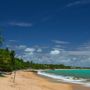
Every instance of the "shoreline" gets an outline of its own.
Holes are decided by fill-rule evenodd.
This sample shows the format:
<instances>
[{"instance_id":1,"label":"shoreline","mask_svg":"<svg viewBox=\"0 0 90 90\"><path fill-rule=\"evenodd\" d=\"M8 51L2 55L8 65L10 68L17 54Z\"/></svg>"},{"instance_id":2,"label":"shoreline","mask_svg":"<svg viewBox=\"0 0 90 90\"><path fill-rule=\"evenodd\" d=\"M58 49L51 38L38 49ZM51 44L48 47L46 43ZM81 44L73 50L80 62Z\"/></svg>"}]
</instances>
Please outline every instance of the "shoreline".
<instances>
[{"instance_id":1,"label":"shoreline","mask_svg":"<svg viewBox=\"0 0 90 90\"><path fill-rule=\"evenodd\" d=\"M28 72L30 71L17 71L16 75L16 79L15 83L11 82L13 81L13 74L11 75L7 75L4 77L0 77L0 89L3 90L90 90L90 88L84 87L80 85L67 83L63 82L57 82L49 78L43 77L39 75L35 72L30 72L32 71Z\"/></svg>"},{"instance_id":2,"label":"shoreline","mask_svg":"<svg viewBox=\"0 0 90 90\"><path fill-rule=\"evenodd\" d=\"M85 83L86 79L80 78L75 78L71 76L65 76L53 74L51 73L52 74L48 73L47 73L44 71L37 71L38 74L42 76L50 78L56 80L58 82L62 81L62 82L74 84L85 86L90 88L90 83L88 82Z\"/></svg>"},{"instance_id":3,"label":"shoreline","mask_svg":"<svg viewBox=\"0 0 90 90\"><path fill-rule=\"evenodd\" d=\"M71 83L62 81L61 79L61 81L57 81L56 79L45 76L37 74L36 75L40 76L38 77L46 78L48 81L58 83L67 84L71 86L72 88L72 90L90 90L90 87L85 86L81 84Z\"/></svg>"}]
</instances>

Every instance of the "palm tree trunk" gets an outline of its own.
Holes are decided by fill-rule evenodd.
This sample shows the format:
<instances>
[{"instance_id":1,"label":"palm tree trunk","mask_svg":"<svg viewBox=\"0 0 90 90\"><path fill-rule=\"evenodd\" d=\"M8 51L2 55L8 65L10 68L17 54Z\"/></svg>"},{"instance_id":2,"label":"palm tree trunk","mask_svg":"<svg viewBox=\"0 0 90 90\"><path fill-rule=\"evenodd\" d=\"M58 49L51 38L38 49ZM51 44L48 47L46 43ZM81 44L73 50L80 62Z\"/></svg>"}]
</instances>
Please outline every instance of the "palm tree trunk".
<instances>
[{"instance_id":1,"label":"palm tree trunk","mask_svg":"<svg viewBox=\"0 0 90 90\"><path fill-rule=\"evenodd\" d=\"M16 69L14 72L13 83L15 83L16 73Z\"/></svg>"}]
</instances>

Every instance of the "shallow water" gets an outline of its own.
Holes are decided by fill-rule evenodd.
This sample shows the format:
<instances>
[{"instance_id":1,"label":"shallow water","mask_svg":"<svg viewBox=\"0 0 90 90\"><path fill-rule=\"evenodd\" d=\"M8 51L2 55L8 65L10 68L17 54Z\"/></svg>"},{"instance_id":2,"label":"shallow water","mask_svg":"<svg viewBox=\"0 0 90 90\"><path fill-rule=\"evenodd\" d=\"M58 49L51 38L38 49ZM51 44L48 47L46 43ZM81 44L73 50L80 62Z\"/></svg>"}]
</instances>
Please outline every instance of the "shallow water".
<instances>
[{"instance_id":1,"label":"shallow water","mask_svg":"<svg viewBox=\"0 0 90 90\"><path fill-rule=\"evenodd\" d=\"M85 70L77 69L79 70L75 69L73 70L49 70L45 72L50 73L58 75L68 76L72 76L78 78L90 79L90 70Z\"/></svg>"},{"instance_id":2,"label":"shallow water","mask_svg":"<svg viewBox=\"0 0 90 90\"><path fill-rule=\"evenodd\" d=\"M62 81L71 83L82 84L86 86L90 87L90 70L87 70L75 69L70 70L72 69L68 70L51 70L43 71L39 71L38 74L52 78L58 80L59 81L63 80Z\"/></svg>"}]
</instances>

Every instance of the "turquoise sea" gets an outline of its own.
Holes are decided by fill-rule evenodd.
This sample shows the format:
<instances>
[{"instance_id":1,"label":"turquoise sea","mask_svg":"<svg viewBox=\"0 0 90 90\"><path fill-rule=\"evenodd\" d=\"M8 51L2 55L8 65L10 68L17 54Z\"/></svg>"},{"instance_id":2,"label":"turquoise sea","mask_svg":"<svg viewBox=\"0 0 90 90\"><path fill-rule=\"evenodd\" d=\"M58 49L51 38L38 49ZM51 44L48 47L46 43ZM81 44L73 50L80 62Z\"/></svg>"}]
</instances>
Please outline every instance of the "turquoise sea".
<instances>
[{"instance_id":1,"label":"turquoise sea","mask_svg":"<svg viewBox=\"0 0 90 90\"><path fill-rule=\"evenodd\" d=\"M49 70L45 72L47 73L59 75L68 76L72 76L76 78L77 78L90 79L90 70L83 70L79 69L81 70Z\"/></svg>"},{"instance_id":2,"label":"turquoise sea","mask_svg":"<svg viewBox=\"0 0 90 90\"><path fill-rule=\"evenodd\" d=\"M72 83L82 84L86 86L89 86L90 88L90 70L89 69L85 70L87 69L67 69L63 70L64 69L60 70L49 70L43 71L39 71L38 74L51 78L55 79L59 81L62 81Z\"/></svg>"}]
</instances>

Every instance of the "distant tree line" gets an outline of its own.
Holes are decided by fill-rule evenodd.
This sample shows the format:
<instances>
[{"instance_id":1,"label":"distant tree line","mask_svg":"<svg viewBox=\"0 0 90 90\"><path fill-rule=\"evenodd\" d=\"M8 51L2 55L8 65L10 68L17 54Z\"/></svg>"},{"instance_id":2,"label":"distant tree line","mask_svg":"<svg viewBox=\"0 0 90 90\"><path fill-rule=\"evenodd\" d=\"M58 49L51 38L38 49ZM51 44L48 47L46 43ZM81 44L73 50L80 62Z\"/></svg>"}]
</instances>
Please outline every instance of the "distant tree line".
<instances>
[{"instance_id":1,"label":"distant tree line","mask_svg":"<svg viewBox=\"0 0 90 90\"><path fill-rule=\"evenodd\" d=\"M70 66L66 66L62 64L40 64L34 63L31 61L30 63L29 61L30 68L35 69L71 69L71 67Z\"/></svg>"},{"instance_id":2,"label":"distant tree line","mask_svg":"<svg viewBox=\"0 0 90 90\"><path fill-rule=\"evenodd\" d=\"M53 69L51 70L58 69L90 69L90 67L81 67L77 66L79 67L73 66L66 66L63 64L43 64L35 63L32 61L28 62L30 61L27 62L29 66L29 68L36 69Z\"/></svg>"},{"instance_id":3,"label":"distant tree line","mask_svg":"<svg viewBox=\"0 0 90 90\"><path fill-rule=\"evenodd\" d=\"M10 72L15 70L28 69L82 69L79 67L66 66L62 64L43 64L35 63L32 61L26 61L22 59L16 58L15 55L15 51L11 50L10 51L7 47L6 49L0 49L0 71L8 71L6 72L10 71Z\"/></svg>"}]
</instances>

